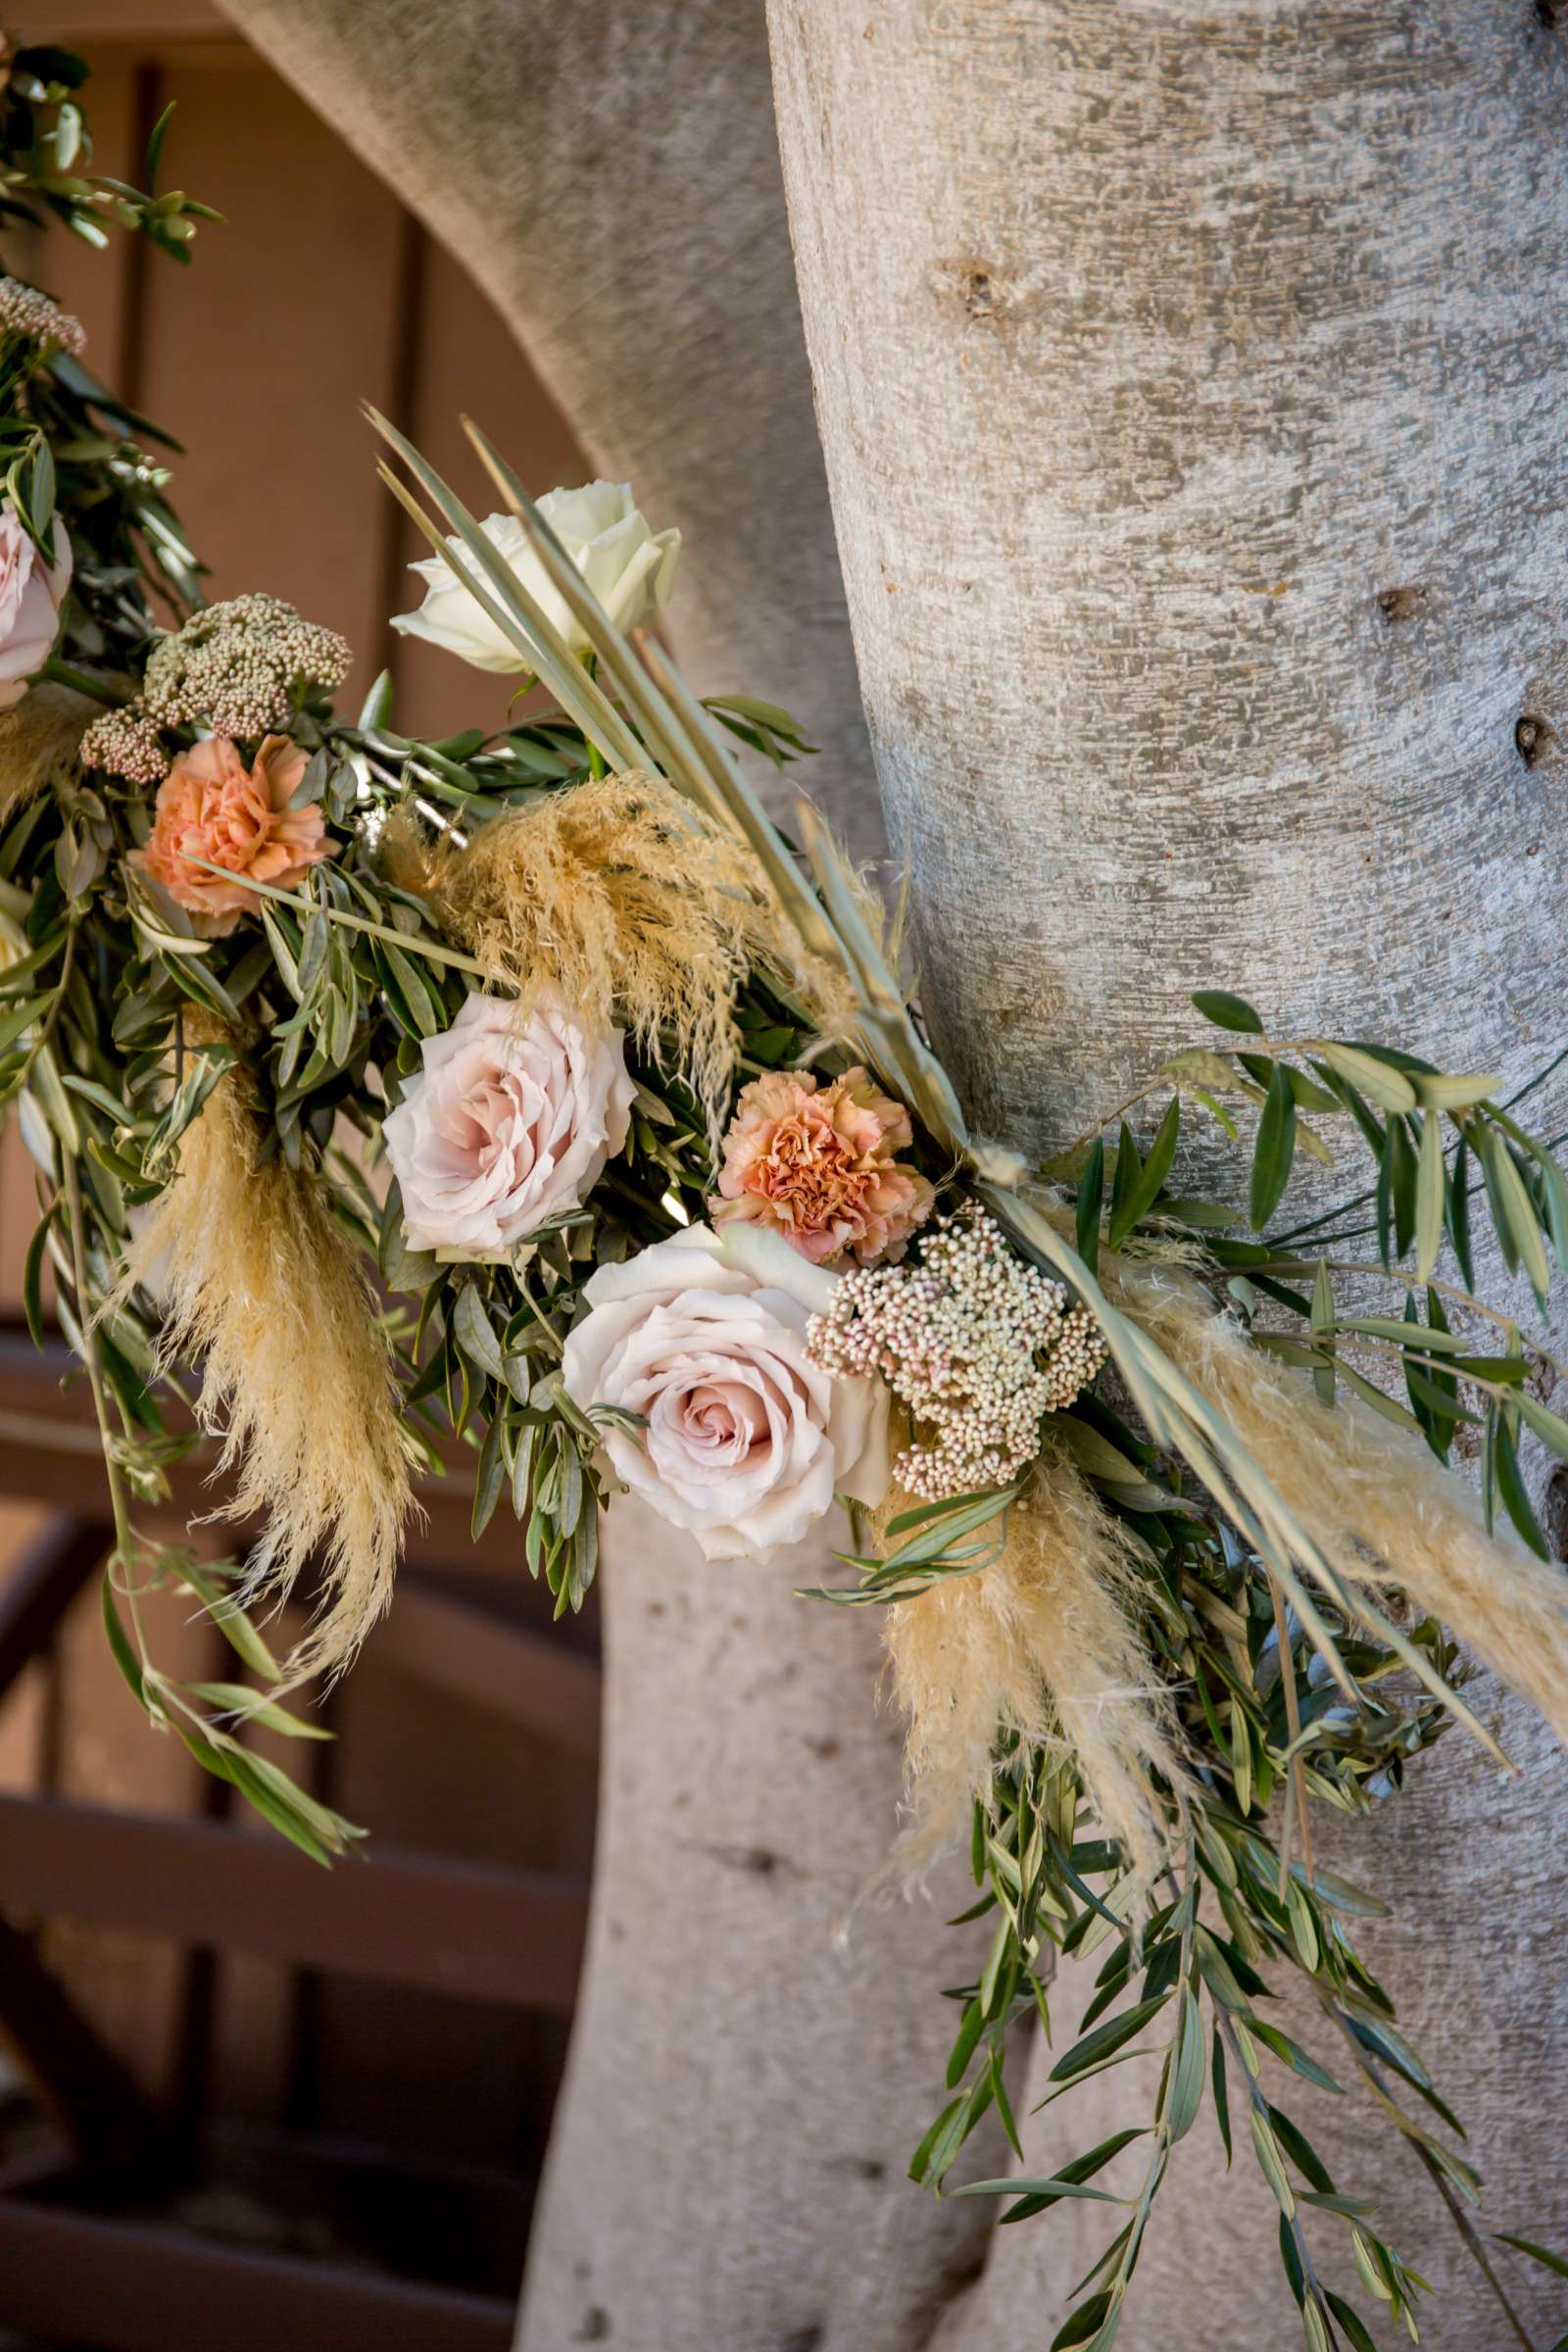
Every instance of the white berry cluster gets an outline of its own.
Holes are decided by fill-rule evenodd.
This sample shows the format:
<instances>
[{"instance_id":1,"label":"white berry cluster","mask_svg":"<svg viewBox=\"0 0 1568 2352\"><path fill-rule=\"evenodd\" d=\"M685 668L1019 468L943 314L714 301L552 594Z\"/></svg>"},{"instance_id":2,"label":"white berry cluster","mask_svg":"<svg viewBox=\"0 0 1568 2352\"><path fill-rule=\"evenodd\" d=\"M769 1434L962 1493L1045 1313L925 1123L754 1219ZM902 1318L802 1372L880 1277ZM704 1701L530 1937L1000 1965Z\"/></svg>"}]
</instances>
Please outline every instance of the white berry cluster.
<instances>
[{"instance_id":1,"label":"white berry cluster","mask_svg":"<svg viewBox=\"0 0 1568 2352\"><path fill-rule=\"evenodd\" d=\"M140 703L156 725L202 724L228 738L260 736L290 722L302 684L333 689L346 677L352 658L348 643L334 631L303 620L294 607L270 595L249 594L203 609L156 647L147 663Z\"/></svg>"},{"instance_id":2,"label":"white berry cluster","mask_svg":"<svg viewBox=\"0 0 1568 2352\"><path fill-rule=\"evenodd\" d=\"M86 334L80 322L41 291L10 276L0 276L0 335L19 337L35 344L41 351L62 350L78 357L86 347Z\"/></svg>"},{"instance_id":3,"label":"white berry cluster","mask_svg":"<svg viewBox=\"0 0 1568 2352\"><path fill-rule=\"evenodd\" d=\"M810 1321L808 1346L814 1360L837 1376L882 1378L908 1409L919 1437L896 1463L896 1477L910 1494L931 1500L1006 1484L1036 1455L1041 1416L1069 1404L1104 1362L1105 1345L1085 1309L1069 1303L1065 1289L1017 1257L992 1216L969 1206L945 1220L923 1241L919 1264L858 1269L841 1277L829 1307Z\"/></svg>"},{"instance_id":4,"label":"white berry cluster","mask_svg":"<svg viewBox=\"0 0 1568 2352\"><path fill-rule=\"evenodd\" d=\"M85 768L98 768L132 783L148 786L161 785L172 764L172 758L155 725L134 703L123 708L106 710L89 725L82 738L79 757Z\"/></svg>"}]
</instances>

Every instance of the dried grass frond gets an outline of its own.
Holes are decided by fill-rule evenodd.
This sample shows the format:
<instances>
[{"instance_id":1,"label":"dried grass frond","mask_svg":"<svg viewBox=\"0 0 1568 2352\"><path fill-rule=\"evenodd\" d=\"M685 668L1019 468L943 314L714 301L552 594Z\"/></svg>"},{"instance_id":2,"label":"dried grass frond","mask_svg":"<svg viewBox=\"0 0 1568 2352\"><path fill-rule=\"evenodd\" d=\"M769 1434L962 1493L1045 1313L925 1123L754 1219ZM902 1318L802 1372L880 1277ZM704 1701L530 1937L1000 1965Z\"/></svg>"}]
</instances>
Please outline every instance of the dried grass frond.
<instances>
[{"instance_id":1,"label":"dried grass frond","mask_svg":"<svg viewBox=\"0 0 1568 2352\"><path fill-rule=\"evenodd\" d=\"M906 993L912 998L918 995L919 974L911 967L905 971L906 956L913 957L909 937L912 886L907 862L899 871L897 889L886 893L875 881L876 860L855 861L819 810L808 802L800 802L797 808L812 808L813 826L819 838L832 845L836 872L885 965L895 976L904 970Z\"/></svg>"},{"instance_id":2,"label":"dried grass frond","mask_svg":"<svg viewBox=\"0 0 1568 2352\"><path fill-rule=\"evenodd\" d=\"M1419 1612L1439 1618L1568 1740L1568 1579L1559 1565L1540 1560L1507 1530L1487 1534L1479 1495L1465 1481L1441 1465L1422 1442L1393 1426L1351 1395L1326 1406L1317 1396L1309 1376L1252 1348L1231 1315L1216 1311L1201 1287L1176 1270L1122 1263L1115 1285L1119 1303L1220 1412L1338 1570L1362 1589L1396 1588Z\"/></svg>"},{"instance_id":3,"label":"dried grass frond","mask_svg":"<svg viewBox=\"0 0 1568 2352\"><path fill-rule=\"evenodd\" d=\"M982 1570L946 1580L888 1609L885 1640L894 1696L906 1717L906 1762L910 1820L894 1852L890 1874L909 1884L964 1830L972 1801L989 1795L993 1749L999 1731L1016 1731L1029 1744L1069 1747L1102 1833L1119 1846L1145 1894L1165 1859L1168 1805L1187 1785L1173 1709L1137 1626L1142 1585L1130 1539L1070 1463L1048 1450L1008 1518L1002 1554ZM884 1517L909 1505L896 1493L884 1507Z\"/></svg>"},{"instance_id":4,"label":"dried grass frond","mask_svg":"<svg viewBox=\"0 0 1568 2352\"><path fill-rule=\"evenodd\" d=\"M99 714L99 705L64 686L46 682L30 688L19 703L0 712L0 814L10 814L57 781L78 774L76 752L89 723Z\"/></svg>"},{"instance_id":5,"label":"dried grass frond","mask_svg":"<svg viewBox=\"0 0 1568 2352\"><path fill-rule=\"evenodd\" d=\"M178 1168L127 1253L115 1304L143 1283L164 1306L161 1366L199 1359L203 1374L196 1409L201 1427L223 1442L218 1473L238 1472L220 1517L263 1520L264 1532L251 1559L244 1594L286 1594L313 1552L320 1556L324 1591L317 1617L289 1662L290 1679L340 1671L389 1602L404 1524L413 1502L405 1439L395 1407L388 1353L354 1245L333 1216L320 1178L262 1155L262 1132L248 1081L235 1069L224 1074L178 1145Z\"/></svg>"},{"instance_id":6,"label":"dried grass frond","mask_svg":"<svg viewBox=\"0 0 1568 2352\"><path fill-rule=\"evenodd\" d=\"M761 967L831 1032L846 1023L851 1010L843 978L807 958L753 852L726 826L705 816L662 778L634 770L588 781L493 817L464 847L424 837L411 812L399 811L387 828L381 856L390 879L425 899L442 928L483 963L490 984L515 990L526 1004L551 986L590 1021L624 1026L650 1058L670 1055L714 1118L724 1105L740 1044L732 1013L737 990L753 967Z\"/></svg>"}]
</instances>

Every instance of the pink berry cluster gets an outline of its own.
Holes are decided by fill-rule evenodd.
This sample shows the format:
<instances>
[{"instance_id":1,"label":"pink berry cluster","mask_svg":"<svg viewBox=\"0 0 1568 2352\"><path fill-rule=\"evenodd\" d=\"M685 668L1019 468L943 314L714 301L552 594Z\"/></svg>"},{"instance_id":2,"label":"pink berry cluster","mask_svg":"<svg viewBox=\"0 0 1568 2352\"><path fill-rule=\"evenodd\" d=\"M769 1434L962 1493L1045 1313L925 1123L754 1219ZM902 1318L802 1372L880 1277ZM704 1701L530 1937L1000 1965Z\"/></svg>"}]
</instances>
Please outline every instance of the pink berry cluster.
<instances>
[{"instance_id":1,"label":"pink berry cluster","mask_svg":"<svg viewBox=\"0 0 1568 2352\"><path fill-rule=\"evenodd\" d=\"M86 334L79 321L40 290L9 276L0 276L0 335L15 337L34 344L41 354L60 349L78 357L86 347Z\"/></svg>"},{"instance_id":2,"label":"pink berry cluster","mask_svg":"<svg viewBox=\"0 0 1568 2352\"><path fill-rule=\"evenodd\" d=\"M257 592L200 609L178 629L160 639L148 660L140 697L122 708L105 712L87 730L81 746L82 762L137 784L157 786L169 775L174 758L162 730L189 724L229 740L261 738L290 725L302 690L314 686L329 690L341 684L351 665L351 648L337 632L305 620L284 601Z\"/></svg>"},{"instance_id":3,"label":"pink berry cluster","mask_svg":"<svg viewBox=\"0 0 1568 2352\"><path fill-rule=\"evenodd\" d=\"M899 1483L914 1496L930 1500L1004 1485L1032 1460L1038 1448L1041 1416L1068 1405L1105 1361L1105 1345L1089 1315L1062 1287L1017 1257L993 1217L968 1206L942 1221L923 1242L918 1265L857 1269L841 1277L829 1306L808 1324L808 1352L825 1369L840 1376L881 1378L908 1409L918 1436L894 1466Z\"/></svg>"},{"instance_id":4,"label":"pink berry cluster","mask_svg":"<svg viewBox=\"0 0 1568 2352\"><path fill-rule=\"evenodd\" d=\"M172 757L154 722L135 705L104 711L85 731L79 752L84 766L101 769L129 783L152 787L161 784L169 772Z\"/></svg>"}]
</instances>

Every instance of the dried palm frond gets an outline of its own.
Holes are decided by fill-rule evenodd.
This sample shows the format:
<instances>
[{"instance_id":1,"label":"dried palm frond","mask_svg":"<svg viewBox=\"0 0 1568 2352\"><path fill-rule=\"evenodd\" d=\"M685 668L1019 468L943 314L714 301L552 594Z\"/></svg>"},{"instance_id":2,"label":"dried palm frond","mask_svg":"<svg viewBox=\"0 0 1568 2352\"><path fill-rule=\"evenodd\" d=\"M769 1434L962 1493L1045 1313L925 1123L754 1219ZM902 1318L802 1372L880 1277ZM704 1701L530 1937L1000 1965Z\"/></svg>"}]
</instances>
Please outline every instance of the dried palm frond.
<instances>
[{"instance_id":1,"label":"dried palm frond","mask_svg":"<svg viewBox=\"0 0 1568 2352\"><path fill-rule=\"evenodd\" d=\"M161 1368L200 1360L199 1423L222 1441L219 1470L237 1472L220 1516L264 1521L243 1593L286 1594L312 1554L319 1552L324 1592L318 1614L289 1664L292 1678L341 1670L390 1599L403 1526L412 1505L406 1444L395 1406L388 1353L353 1243L332 1214L320 1178L262 1153L263 1135L247 1079L230 1069L178 1142L178 1168L130 1248L111 1312L141 1283L164 1306Z\"/></svg>"},{"instance_id":2,"label":"dried palm frond","mask_svg":"<svg viewBox=\"0 0 1568 2352\"><path fill-rule=\"evenodd\" d=\"M628 768L646 755L693 807L748 844L810 968L833 978L848 1000L828 1034L847 1037L896 1094L906 1100L937 1142L958 1154L968 1140L952 1083L910 1015L875 919L867 919L867 896L813 810L803 803L800 816L818 894L813 894L745 776L731 746L658 641L639 630L634 649L612 623L512 468L471 421L465 419L469 438L631 717L648 750L640 756L623 715L582 667L536 598L500 555L464 504L397 428L372 408L367 414L473 560L467 590L614 767ZM392 471L383 465L380 475L439 554L447 551L439 525Z\"/></svg>"},{"instance_id":3,"label":"dried palm frond","mask_svg":"<svg viewBox=\"0 0 1568 2352\"><path fill-rule=\"evenodd\" d=\"M99 705L68 688L47 682L31 687L18 703L0 712L0 813L13 812L62 776L74 776L77 773L76 751L89 723L98 714Z\"/></svg>"},{"instance_id":4,"label":"dried palm frond","mask_svg":"<svg viewBox=\"0 0 1568 2352\"><path fill-rule=\"evenodd\" d=\"M383 841L383 857L389 876L425 899L442 929L475 956L493 985L516 990L525 1004L549 987L592 1023L624 1026L651 1059L672 1058L712 1118L721 1115L739 1049L734 1007L737 991L752 969L760 967L831 1032L847 1011L846 993L834 974L808 959L752 853L733 831L700 812L663 779L635 769L590 780L495 816L461 849L447 837L426 840L412 814L395 817Z\"/></svg>"},{"instance_id":5,"label":"dried palm frond","mask_svg":"<svg viewBox=\"0 0 1568 2352\"><path fill-rule=\"evenodd\" d=\"M1070 1282L1094 1316L1151 1438L1180 1455L1264 1562L1323 1662L1351 1705L1359 1694L1313 1592L1327 1593L1345 1613L1401 1660L1430 1693L1502 1765L1509 1761L1473 1709L1375 1597L1378 1586L1399 1578L1367 1573L1367 1564L1350 1540L1354 1533L1324 1513L1332 1498L1288 1475L1289 1495L1249 1444L1225 1404L1210 1396L1140 1318L1151 1302L1142 1286L1152 1280L1182 1287L1192 1313L1202 1316L1206 1296L1172 1266L1163 1276L1147 1261L1111 1255L1098 1278L1064 1236L1072 1216L1057 1197L1036 1190L1013 1190L987 1182L980 1194L1029 1257ZM1260 1353L1242 1343L1246 1374L1239 1386L1261 1375Z\"/></svg>"},{"instance_id":6,"label":"dried palm frond","mask_svg":"<svg viewBox=\"0 0 1568 2352\"><path fill-rule=\"evenodd\" d=\"M1000 1555L980 1570L948 1578L887 1609L885 1639L894 1694L906 1719L906 1762L911 1819L892 1856L892 1873L905 1882L915 1879L963 1829L973 1799L987 1799L998 1734L1016 1733L1027 1747L1071 1749L1084 1793L1105 1837L1119 1846L1136 1881L1146 1890L1165 1859L1168 1807L1186 1784L1171 1702L1137 1627L1142 1586L1131 1539L1070 1463L1047 1450L1007 1519ZM907 1506L908 1497L893 1496L884 1508L888 1517Z\"/></svg>"},{"instance_id":7,"label":"dried palm frond","mask_svg":"<svg viewBox=\"0 0 1568 2352\"><path fill-rule=\"evenodd\" d=\"M1353 1395L1324 1404L1307 1374L1258 1350L1192 1279L1171 1269L1126 1266L1118 1284L1125 1308L1223 1416L1267 1474L1287 1506L1306 1523L1342 1574L1361 1588L1396 1588L1421 1614L1438 1617L1568 1740L1568 1580L1559 1564L1539 1559L1508 1530L1486 1531L1480 1497L1464 1480L1444 1468L1421 1440L1393 1427Z\"/></svg>"}]
</instances>

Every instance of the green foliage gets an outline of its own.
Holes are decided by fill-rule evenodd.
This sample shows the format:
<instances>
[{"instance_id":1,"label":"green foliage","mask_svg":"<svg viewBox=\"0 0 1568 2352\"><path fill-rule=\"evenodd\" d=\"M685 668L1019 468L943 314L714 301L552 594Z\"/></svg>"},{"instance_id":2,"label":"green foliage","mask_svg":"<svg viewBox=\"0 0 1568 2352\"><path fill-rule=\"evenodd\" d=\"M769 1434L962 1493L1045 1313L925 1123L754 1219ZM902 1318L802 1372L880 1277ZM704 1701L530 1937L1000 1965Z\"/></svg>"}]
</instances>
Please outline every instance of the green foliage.
<instances>
[{"instance_id":1,"label":"green foliage","mask_svg":"<svg viewBox=\"0 0 1568 2352\"><path fill-rule=\"evenodd\" d=\"M798 721L777 706L747 696L707 697L705 706L734 737L780 768L803 756L808 756L818 748L807 742Z\"/></svg>"},{"instance_id":2,"label":"green foliage","mask_svg":"<svg viewBox=\"0 0 1568 2352\"><path fill-rule=\"evenodd\" d=\"M1288 1863L1263 1827L1255 1787L1239 1793L1237 1775L1209 1772L1161 1899L1146 1919L1131 1915L1117 1855L1092 1836L1068 1760L1020 1753L1015 1746L999 1754L991 1801L975 1809L973 1854L980 1912L998 1920L984 1975L955 1994L961 2011L949 2070L951 2097L914 2155L911 2177L941 2189L979 2120L996 2104L1016 2145L1006 2102L1005 2065L1023 2020L1037 2015L1050 2034L1050 1989L1058 1956L1103 1956L1076 2036L1054 2063L1043 2106L1056 2102L1094 2075L1153 2056L1160 2060L1148 2125L1126 2128L1041 2177L971 2180L948 2193L1004 2197L1004 2226L1035 2218L1069 2197L1122 2209L1104 2249L1074 2290L1074 2308L1056 2343L1100 2341L1119 2319L1156 2196L1174 2171L1174 2153L1212 2103L1216 2131L1230 2156L1233 2099L1244 2101L1250 2152L1280 2210L1280 2256L1289 2293L1331 2345L1338 2326L1355 2343L1360 2318L1317 2279L1308 2230L1322 2222L1345 2230L1365 2289L1395 2317L1413 2316L1422 2283L1375 2229L1363 2202L1342 2193L1305 2133L1283 2106L1265 2060L1318 2091L1342 2096L1342 2085L1318 2059L1258 2012L1280 1969L1305 1978L1354 2068L1372 2081L1379 2056L1429 2096L1424 2075L1394 2028L1392 2002L1356 1951L1347 1923L1384 1907L1332 1874ZM1470 2167L1399 2108L1396 2127L1429 2145L1445 2176L1473 2194ZM1273 1747L1266 1704L1255 1710L1266 1737L1254 1752L1284 1772L1283 1718L1275 1692ZM1141 2140L1147 2142L1132 2173L1116 2161ZM1293 1658L1304 1705L1313 1695L1309 1677Z\"/></svg>"},{"instance_id":3,"label":"green foliage","mask_svg":"<svg viewBox=\"0 0 1568 2352\"><path fill-rule=\"evenodd\" d=\"M1004 2224L1033 2219L1070 2195L1123 2208L1114 2235L1080 2284L1057 2345L1107 2344L1117 2328L1149 2214L1176 2148L1209 2101L1229 2160L1240 2100L1251 2154L1279 2208L1281 2268L1309 2344L1371 2343L1366 2320L1316 2276L1309 2234L1340 2228L1368 2303L1413 2329L1422 2281L1379 2233L1365 2205L1335 2182L1267 2075L1272 2064L1316 2095L1341 2095L1337 2072L1259 2011L1285 1972L1310 1985L1341 2057L1427 2171L1465 2201L1479 2189L1465 2158L1394 2095L1400 2085L1458 2139L1463 2132L1396 2027L1392 1999L1356 1950L1351 1927L1385 1906L1312 1862L1306 1808L1366 1814L1400 1786L1408 1762L1445 1733L1466 1668L1435 1620L1406 1627L1396 1653L1358 1618L1330 1605L1311 1635L1275 1588L1268 1561L1249 1546L1183 1464L1117 1408L1104 1385L1064 1417L1081 1470L1136 1537L1145 1571L1144 1625L1198 1764L1197 1798L1171 1801L1172 1872L1156 1909L1140 1922L1121 1856L1096 1838L1068 1757L999 1747L990 1798L974 1810L975 1915L998 1921L983 1978L962 1988L946 2102L912 2162L913 2177L940 2190L980 2118L1004 2101L1020 2020L1037 2014L1051 2033L1049 1997L1057 1955L1105 1955L1078 2030L1052 2067L1048 2105L1096 2073L1155 2053L1162 2059L1150 2121L1057 2167L1051 2178L972 2181L951 2193L1006 2197ZM1544 1554L1517 1451L1525 1431L1568 1460L1568 1426L1536 1391L1562 1369L1544 1340L1474 1296L1469 1204L1480 1194L1499 1256L1541 1295L1568 1233L1562 1174L1550 1152L1515 1123L1491 1078L1451 1078L1400 1053L1319 1040L1276 1046L1240 999L1204 995L1198 1009L1249 1043L1187 1052L1052 1165L1076 1180L1078 1255L1093 1276L1101 1250L1182 1232L1259 1346L1310 1370L1323 1405L1343 1389L1418 1431L1445 1460L1461 1429L1478 1437L1486 1502ZM1248 1214L1263 1241L1232 1239L1241 1211L1167 1194L1180 1095L1215 1113L1228 1091L1259 1103ZM1338 1206L1269 1235L1294 1173L1303 1112L1338 1121L1374 1161L1373 1183ZM892 1553L858 1559L864 1598L901 1597ZM1139 1103L1172 1089L1146 1156L1130 1119ZM1396 1312L1354 1311L1369 1284L1394 1288ZM1424 1687L1397 1673L1407 1647L1424 1662ZM1462 1280L1437 1274L1446 1243ZM1289 1788L1282 1834L1270 1809ZM1124 2175L1142 2138L1142 2177Z\"/></svg>"},{"instance_id":4,"label":"green foliage","mask_svg":"<svg viewBox=\"0 0 1568 2352\"><path fill-rule=\"evenodd\" d=\"M80 56L53 44L26 44L12 54L0 100L0 229L10 222L37 226L52 219L93 246L107 245L110 224L143 234L171 258L186 263L198 222L220 220L221 216L178 190L156 194L160 162L172 109L166 109L148 140L144 188L92 172L92 146L83 95L90 70Z\"/></svg>"}]
</instances>

